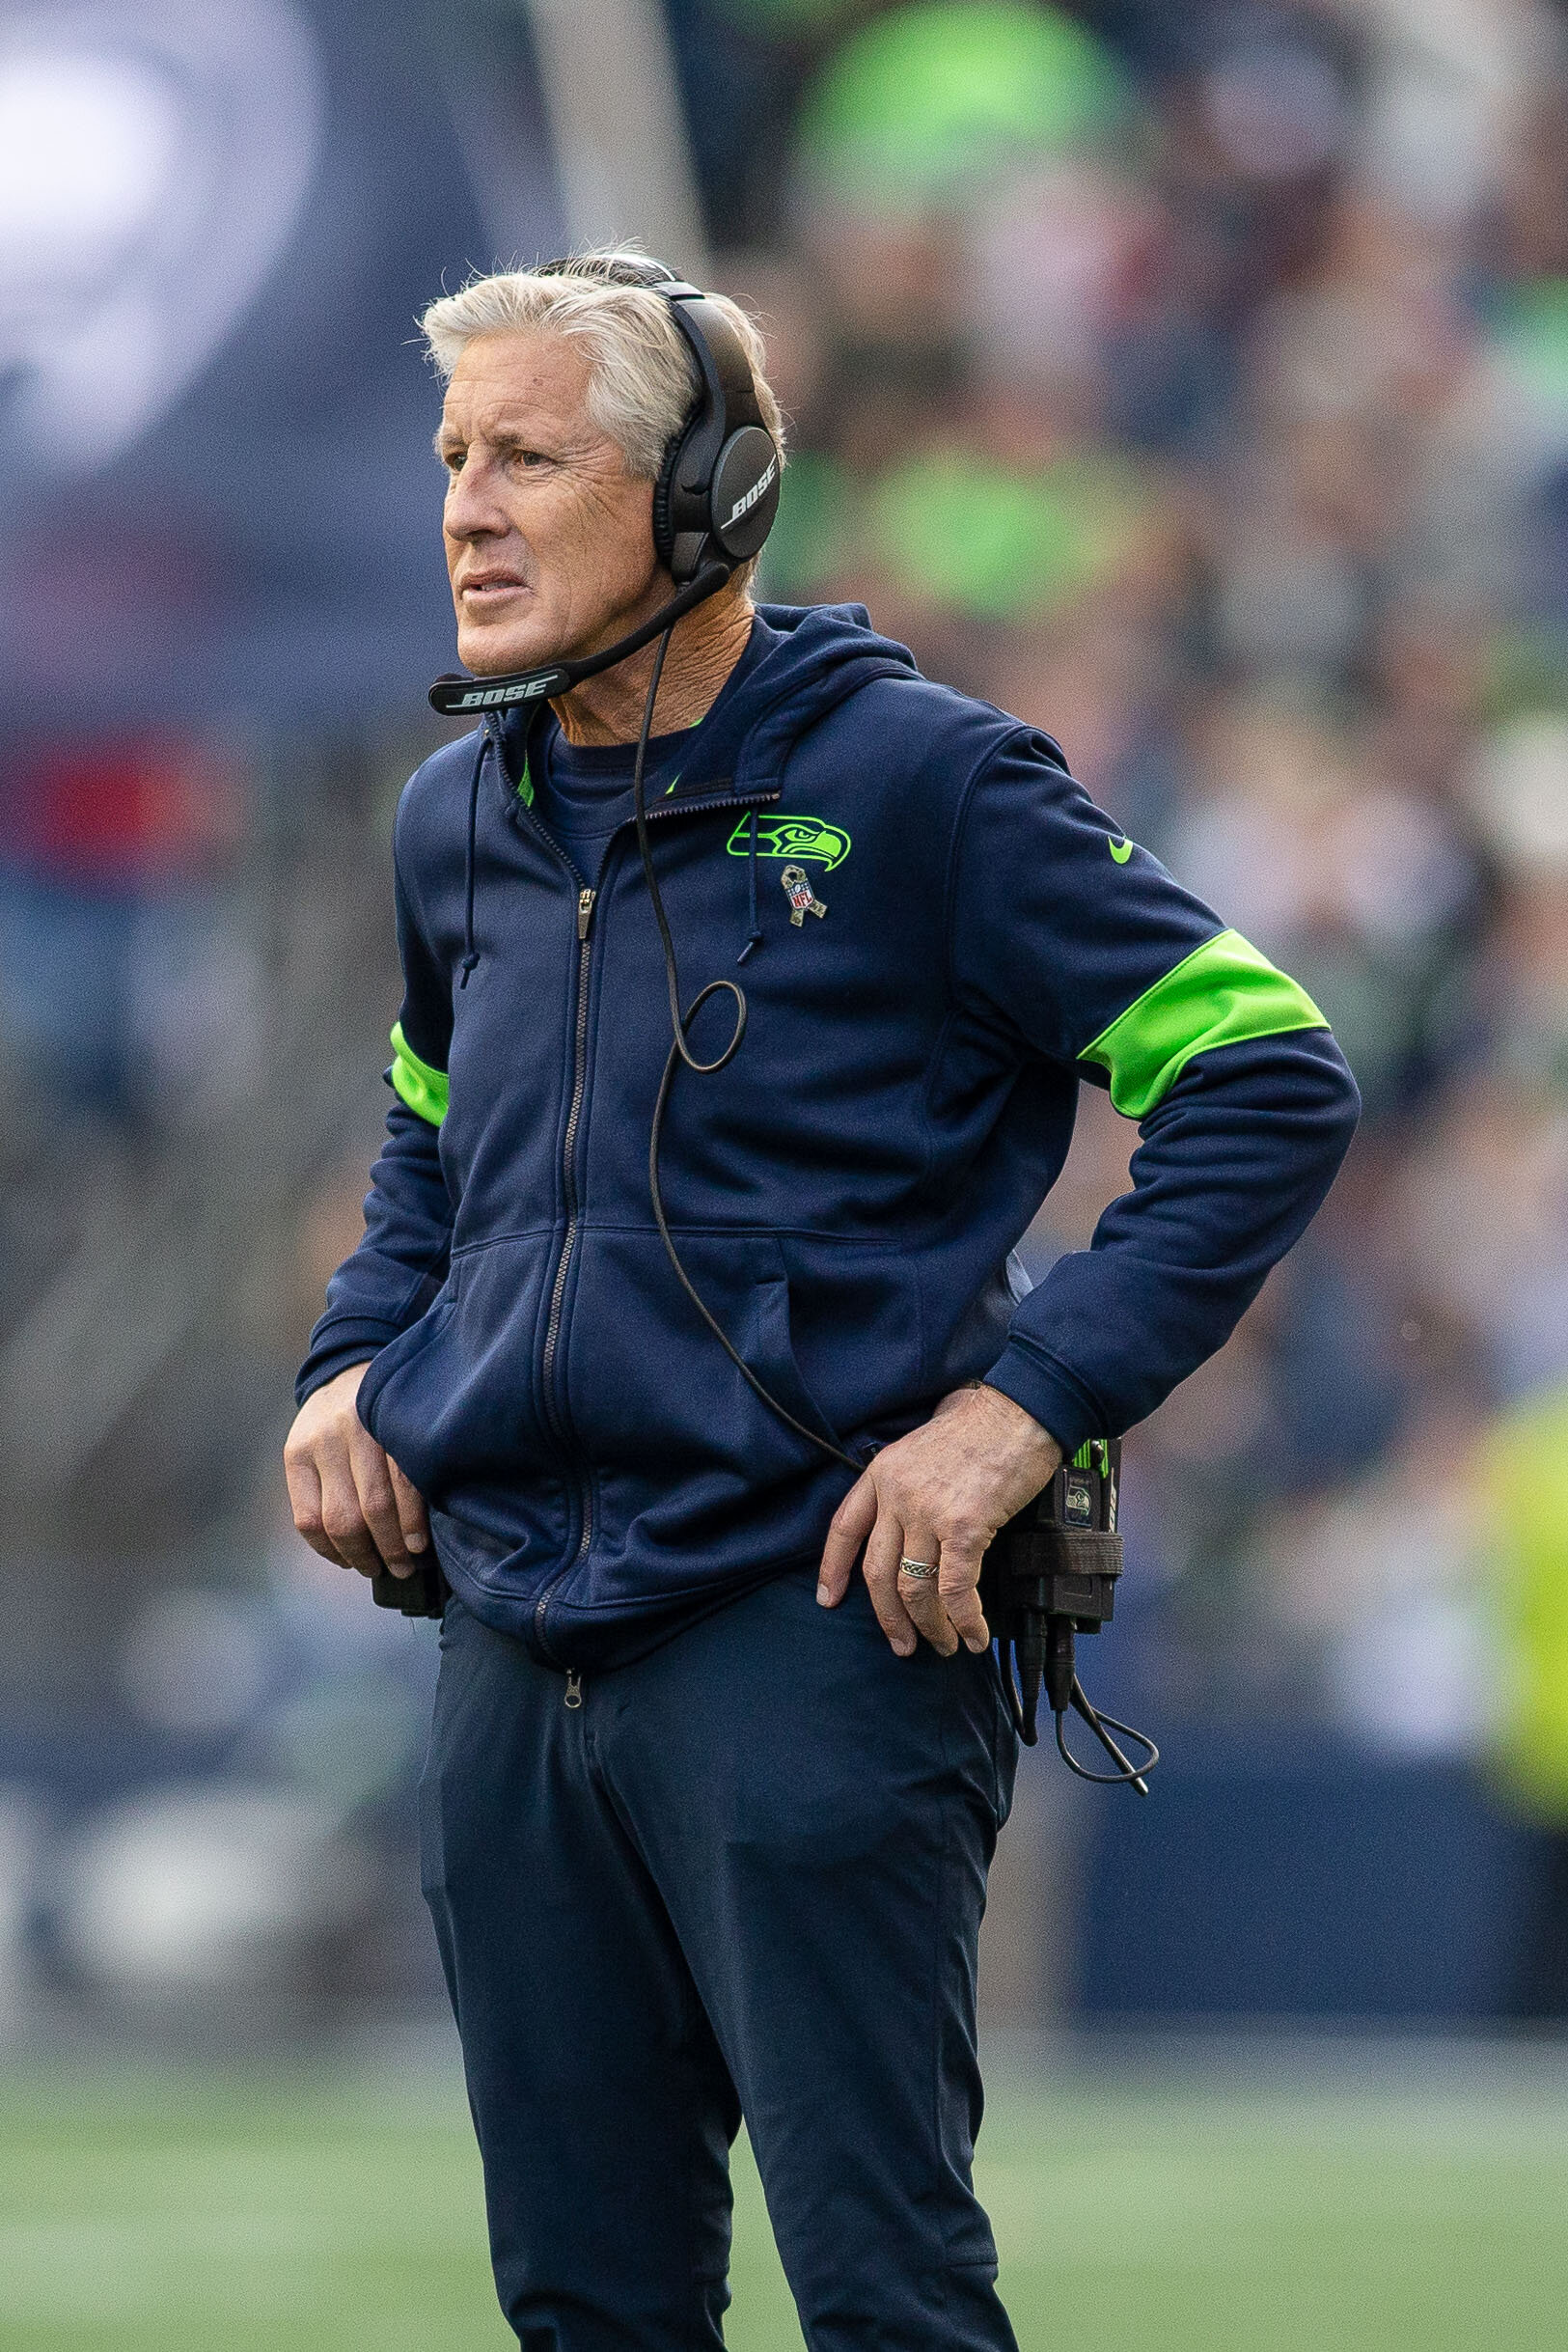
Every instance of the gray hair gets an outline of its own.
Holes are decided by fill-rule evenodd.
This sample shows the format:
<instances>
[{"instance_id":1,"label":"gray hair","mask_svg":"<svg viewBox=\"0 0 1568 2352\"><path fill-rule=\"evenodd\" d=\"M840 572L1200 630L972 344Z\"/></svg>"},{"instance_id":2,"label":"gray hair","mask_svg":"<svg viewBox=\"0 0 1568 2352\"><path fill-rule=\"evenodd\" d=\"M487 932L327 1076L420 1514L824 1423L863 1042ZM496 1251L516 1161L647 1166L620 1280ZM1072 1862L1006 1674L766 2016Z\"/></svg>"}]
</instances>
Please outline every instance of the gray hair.
<instances>
[{"instance_id":1,"label":"gray hair","mask_svg":"<svg viewBox=\"0 0 1568 2352\"><path fill-rule=\"evenodd\" d=\"M648 258L624 248L577 253L546 268L478 275L460 290L430 304L419 322L443 381L450 377L467 343L480 335L536 330L581 342L590 361L588 406L592 422L619 447L633 478L656 480L668 445L690 413L700 390L696 363L664 297L650 287ZM783 421L776 397L766 380L764 342L750 316L727 296L709 296L734 328L751 361L760 411L783 455Z\"/></svg>"}]
</instances>

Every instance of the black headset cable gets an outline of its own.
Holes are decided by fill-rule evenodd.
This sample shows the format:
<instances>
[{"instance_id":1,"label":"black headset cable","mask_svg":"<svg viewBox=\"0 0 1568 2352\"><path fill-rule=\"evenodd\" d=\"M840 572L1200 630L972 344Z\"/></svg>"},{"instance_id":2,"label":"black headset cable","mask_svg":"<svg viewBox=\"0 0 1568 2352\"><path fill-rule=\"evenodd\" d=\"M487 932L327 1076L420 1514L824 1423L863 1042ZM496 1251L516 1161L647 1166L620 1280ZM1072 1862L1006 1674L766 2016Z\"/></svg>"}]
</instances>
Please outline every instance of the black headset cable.
<instances>
[{"instance_id":1,"label":"black headset cable","mask_svg":"<svg viewBox=\"0 0 1568 2352\"><path fill-rule=\"evenodd\" d=\"M860 1476L867 1465L800 1421L769 1390L745 1360L701 1296L681 1262L667 1221L659 1175L659 1156L663 1125L675 1072L682 1063L697 1076L714 1075L731 1063L746 1034L748 1002L741 984L726 978L704 984L682 1013L675 949L651 857L644 790L646 756L652 730L657 693L674 623L659 639L646 701L633 769L633 812L641 862L659 934L665 966L673 1038L658 1092L650 1132L648 1166L650 1197L657 1229L676 1278L701 1317L759 1400L780 1420L820 1452ZM709 1062L696 1058L688 1041L691 1027L702 1006L714 996L726 993L734 1000L733 1031L722 1052Z\"/></svg>"},{"instance_id":2,"label":"black headset cable","mask_svg":"<svg viewBox=\"0 0 1568 2352\"><path fill-rule=\"evenodd\" d=\"M1077 1777L1101 1785L1128 1785L1146 1798L1150 1792L1143 1776L1160 1761L1160 1751L1150 1736L1116 1719L1101 1714L1088 1699L1075 1675L1070 1698L1071 1709L1080 1716L1119 1768L1110 1773L1091 1772L1069 1752L1064 1739L1064 1711L1055 1714L1056 1746L1060 1757ZM1145 1750L1142 1761L1135 1766L1112 1735L1116 1730Z\"/></svg>"}]
</instances>

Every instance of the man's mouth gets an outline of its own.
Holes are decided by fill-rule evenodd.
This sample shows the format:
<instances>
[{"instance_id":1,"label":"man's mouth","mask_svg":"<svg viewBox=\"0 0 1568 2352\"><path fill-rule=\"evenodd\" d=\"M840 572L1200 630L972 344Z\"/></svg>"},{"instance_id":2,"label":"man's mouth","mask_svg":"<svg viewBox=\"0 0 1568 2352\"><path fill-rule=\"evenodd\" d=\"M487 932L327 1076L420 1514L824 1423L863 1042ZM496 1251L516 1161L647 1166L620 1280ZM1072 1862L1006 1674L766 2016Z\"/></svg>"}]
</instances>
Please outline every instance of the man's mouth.
<instances>
[{"instance_id":1,"label":"man's mouth","mask_svg":"<svg viewBox=\"0 0 1568 2352\"><path fill-rule=\"evenodd\" d=\"M464 603L476 605L481 609L492 603L499 603L509 597L528 591L529 583L513 574L491 572L473 575L459 582L458 595Z\"/></svg>"}]
</instances>

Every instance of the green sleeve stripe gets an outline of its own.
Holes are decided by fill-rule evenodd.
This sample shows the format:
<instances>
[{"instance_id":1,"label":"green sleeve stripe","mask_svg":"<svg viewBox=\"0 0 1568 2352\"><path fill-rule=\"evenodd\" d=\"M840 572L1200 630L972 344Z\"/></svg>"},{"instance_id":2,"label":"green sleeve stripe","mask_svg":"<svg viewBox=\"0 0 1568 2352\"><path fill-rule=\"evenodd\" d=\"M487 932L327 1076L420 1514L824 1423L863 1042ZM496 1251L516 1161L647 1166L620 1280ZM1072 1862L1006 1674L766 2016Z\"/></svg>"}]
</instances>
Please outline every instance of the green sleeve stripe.
<instances>
[{"instance_id":1,"label":"green sleeve stripe","mask_svg":"<svg viewBox=\"0 0 1568 2352\"><path fill-rule=\"evenodd\" d=\"M1102 1065L1110 1074L1112 1102L1122 1115L1140 1120L1160 1102L1190 1061L1206 1050L1303 1029L1329 1027L1324 1015L1302 989L1236 931L1227 929L1207 941L1155 983L1085 1048L1079 1059Z\"/></svg>"},{"instance_id":2,"label":"green sleeve stripe","mask_svg":"<svg viewBox=\"0 0 1568 2352\"><path fill-rule=\"evenodd\" d=\"M447 1074L423 1061L408 1045L399 1021L391 1032L394 1059L391 1071L392 1086L404 1103L419 1116L439 1128L446 1116L449 1105L449 1082Z\"/></svg>"}]
</instances>

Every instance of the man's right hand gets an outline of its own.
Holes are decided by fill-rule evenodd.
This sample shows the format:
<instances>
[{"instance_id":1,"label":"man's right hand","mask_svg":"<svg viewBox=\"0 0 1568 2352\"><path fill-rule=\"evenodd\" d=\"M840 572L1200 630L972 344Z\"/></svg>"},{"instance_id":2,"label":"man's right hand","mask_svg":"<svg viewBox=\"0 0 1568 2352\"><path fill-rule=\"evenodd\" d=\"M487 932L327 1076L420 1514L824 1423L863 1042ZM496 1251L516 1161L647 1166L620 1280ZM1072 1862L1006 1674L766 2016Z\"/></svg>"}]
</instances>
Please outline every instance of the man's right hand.
<instances>
[{"instance_id":1,"label":"man's right hand","mask_svg":"<svg viewBox=\"0 0 1568 2352\"><path fill-rule=\"evenodd\" d=\"M424 1499L360 1422L355 1399L367 1365L349 1367L312 1395L298 1412L284 1448L284 1464L296 1530L321 1558L370 1577L385 1565L395 1576L408 1577L430 1543Z\"/></svg>"}]
</instances>

